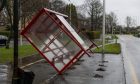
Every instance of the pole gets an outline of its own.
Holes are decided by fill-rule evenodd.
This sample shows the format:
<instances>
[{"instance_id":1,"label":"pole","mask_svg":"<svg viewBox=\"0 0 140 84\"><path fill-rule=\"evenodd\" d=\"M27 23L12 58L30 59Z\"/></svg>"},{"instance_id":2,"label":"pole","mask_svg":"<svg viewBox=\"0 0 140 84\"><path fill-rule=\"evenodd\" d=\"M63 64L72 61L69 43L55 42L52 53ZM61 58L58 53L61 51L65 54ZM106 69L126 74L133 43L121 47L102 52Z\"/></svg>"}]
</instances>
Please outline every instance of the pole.
<instances>
[{"instance_id":1,"label":"pole","mask_svg":"<svg viewBox=\"0 0 140 84\"><path fill-rule=\"evenodd\" d=\"M70 26L71 24L71 10L72 12L71 7L71 1L69 0L70 4Z\"/></svg>"},{"instance_id":2,"label":"pole","mask_svg":"<svg viewBox=\"0 0 140 84\"><path fill-rule=\"evenodd\" d=\"M14 64L13 69L14 67L13 72L12 84L19 84L18 81L19 81L18 72L18 32L19 18L19 1L21 0L14 0L13 7L13 12L14 14L13 19L13 23L14 37L14 61L13 66Z\"/></svg>"},{"instance_id":3,"label":"pole","mask_svg":"<svg viewBox=\"0 0 140 84\"><path fill-rule=\"evenodd\" d=\"M103 0L103 23L102 36L102 62L104 62L104 54L105 46L104 48L105 44L105 0Z\"/></svg>"},{"instance_id":4,"label":"pole","mask_svg":"<svg viewBox=\"0 0 140 84\"><path fill-rule=\"evenodd\" d=\"M23 38L20 34L20 44L22 47L23 43ZM20 23L20 27L19 31L21 31L22 30L21 25L21 20Z\"/></svg>"},{"instance_id":5,"label":"pole","mask_svg":"<svg viewBox=\"0 0 140 84\"><path fill-rule=\"evenodd\" d=\"M20 12L19 15L19 31L23 30L22 29L22 24L21 17L22 11L18 11ZM23 39L21 34L20 36L20 44L22 47L23 43ZM19 10L23 9L21 7L21 3L18 4L20 4L19 9Z\"/></svg>"}]
</instances>

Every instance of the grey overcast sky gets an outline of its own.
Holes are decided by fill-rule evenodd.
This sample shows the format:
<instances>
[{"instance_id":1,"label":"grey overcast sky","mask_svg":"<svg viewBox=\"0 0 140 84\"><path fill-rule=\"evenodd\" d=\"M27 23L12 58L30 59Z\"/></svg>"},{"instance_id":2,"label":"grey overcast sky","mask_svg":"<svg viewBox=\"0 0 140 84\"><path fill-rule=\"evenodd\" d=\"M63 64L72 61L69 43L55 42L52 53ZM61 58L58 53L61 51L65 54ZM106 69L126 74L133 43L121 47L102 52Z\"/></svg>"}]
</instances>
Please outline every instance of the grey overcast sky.
<instances>
[{"instance_id":1,"label":"grey overcast sky","mask_svg":"<svg viewBox=\"0 0 140 84\"><path fill-rule=\"evenodd\" d=\"M106 12L108 13L112 11L113 13L114 11L118 18L118 23L122 25L125 25L125 18L126 16L130 16L135 19L136 23L136 25L139 25L140 27L140 0L106 0ZM86 0L69 0L76 5L80 5L85 3L83 2ZM64 0L68 2L70 1L68 0Z\"/></svg>"}]
</instances>

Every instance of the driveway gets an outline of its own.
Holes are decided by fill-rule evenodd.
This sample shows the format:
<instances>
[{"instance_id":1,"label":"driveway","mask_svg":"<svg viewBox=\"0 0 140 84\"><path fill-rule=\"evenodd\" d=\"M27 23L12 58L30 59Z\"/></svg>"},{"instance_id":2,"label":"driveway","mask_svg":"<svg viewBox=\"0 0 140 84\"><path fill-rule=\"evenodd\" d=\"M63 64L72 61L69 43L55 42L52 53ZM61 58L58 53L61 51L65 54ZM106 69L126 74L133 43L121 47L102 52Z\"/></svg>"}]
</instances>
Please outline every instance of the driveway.
<instances>
[{"instance_id":1,"label":"driveway","mask_svg":"<svg viewBox=\"0 0 140 84\"><path fill-rule=\"evenodd\" d=\"M131 35L119 35L119 42L121 43L122 47L122 51L123 51L122 53L124 57L124 62L126 74L126 83L129 84L140 84L140 38L137 38Z\"/></svg>"}]
</instances>

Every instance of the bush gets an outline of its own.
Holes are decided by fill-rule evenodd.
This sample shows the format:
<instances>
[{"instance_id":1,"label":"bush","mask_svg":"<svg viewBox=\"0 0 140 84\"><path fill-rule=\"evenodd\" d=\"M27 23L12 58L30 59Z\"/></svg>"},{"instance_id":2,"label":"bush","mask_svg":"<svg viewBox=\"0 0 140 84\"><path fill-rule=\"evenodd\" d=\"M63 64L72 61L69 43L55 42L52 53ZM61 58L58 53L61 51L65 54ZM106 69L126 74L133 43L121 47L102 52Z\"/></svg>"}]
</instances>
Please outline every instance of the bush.
<instances>
[{"instance_id":1,"label":"bush","mask_svg":"<svg viewBox=\"0 0 140 84\"><path fill-rule=\"evenodd\" d=\"M134 35L137 37L140 37L140 33Z\"/></svg>"},{"instance_id":2,"label":"bush","mask_svg":"<svg viewBox=\"0 0 140 84\"><path fill-rule=\"evenodd\" d=\"M117 39L119 38L115 35L112 35L112 39Z\"/></svg>"},{"instance_id":3,"label":"bush","mask_svg":"<svg viewBox=\"0 0 140 84\"><path fill-rule=\"evenodd\" d=\"M8 37L10 32L8 31L1 31L0 34L1 35L7 36Z\"/></svg>"},{"instance_id":4,"label":"bush","mask_svg":"<svg viewBox=\"0 0 140 84\"><path fill-rule=\"evenodd\" d=\"M99 39L101 34L101 32L99 31L87 31L86 33L90 40L91 39Z\"/></svg>"}]
</instances>

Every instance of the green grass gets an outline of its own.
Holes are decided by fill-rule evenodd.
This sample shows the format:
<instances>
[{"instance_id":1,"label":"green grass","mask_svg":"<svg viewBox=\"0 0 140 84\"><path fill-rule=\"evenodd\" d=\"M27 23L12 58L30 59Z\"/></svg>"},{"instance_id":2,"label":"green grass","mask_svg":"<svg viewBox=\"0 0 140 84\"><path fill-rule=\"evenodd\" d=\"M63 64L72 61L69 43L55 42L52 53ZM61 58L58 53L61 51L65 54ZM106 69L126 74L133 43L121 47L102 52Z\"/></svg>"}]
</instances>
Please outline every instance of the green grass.
<instances>
[{"instance_id":1,"label":"green grass","mask_svg":"<svg viewBox=\"0 0 140 84\"><path fill-rule=\"evenodd\" d=\"M4 46L3 48L0 48L0 63L5 63L13 60L13 48L7 49L6 50ZM24 46L19 46L19 58L25 57L33 54L37 52L36 51L31 45L22 45Z\"/></svg>"},{"instance_id":2,"label":"green grass","mask_svg":"<svg viewBox=\"0 0 140 84\"><path fill-rule=\"evenodd\" d=\"M99 46L102 45L102 41L98 40L93 41ZM105 42L106 44L109 43L107 40Z\"/></svg>"},{"instance_id":3,"label":"green grass","mask_svg":"<svg viewBox=\"0 0 140 84\"><path fill-rule=\"evenodd\" d=\"M121 52L121 47L119 43L115 43L113 44L105 45L105 53L110 54L120 54ZM96 48L95 50L92 50L96 53L101 53L102 51L102 47L98 48L100 49Z\"/></svg>"}]
</instances>

